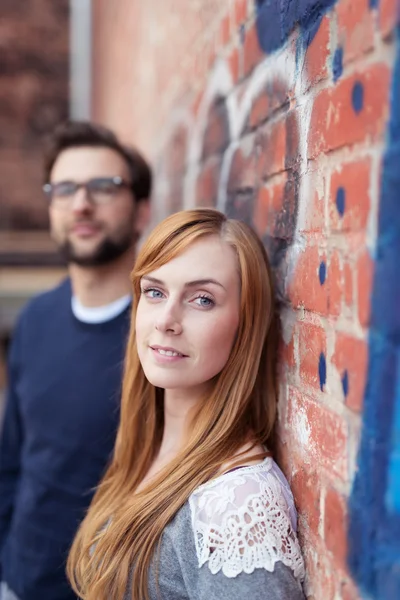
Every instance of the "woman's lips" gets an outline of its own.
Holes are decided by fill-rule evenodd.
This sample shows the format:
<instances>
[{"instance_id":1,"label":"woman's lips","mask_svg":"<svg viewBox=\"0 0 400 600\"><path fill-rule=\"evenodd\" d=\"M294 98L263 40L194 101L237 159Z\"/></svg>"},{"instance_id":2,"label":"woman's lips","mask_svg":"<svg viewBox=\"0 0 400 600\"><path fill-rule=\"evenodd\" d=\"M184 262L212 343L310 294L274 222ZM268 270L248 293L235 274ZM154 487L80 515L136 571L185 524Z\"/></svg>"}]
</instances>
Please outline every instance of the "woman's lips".
<instances>
[{"instance_id":1,"label":"woman's lips","mask_svg":"<svg viewBox=\"0 0 400 600\"><path fill-rule=\"evenodd\" d=\"M154 346L150 346L150 349L157 362L166 363L176 362L180 361L188 356L180 352L176 349L169 347Z\"/></svg>"}]
</instances>

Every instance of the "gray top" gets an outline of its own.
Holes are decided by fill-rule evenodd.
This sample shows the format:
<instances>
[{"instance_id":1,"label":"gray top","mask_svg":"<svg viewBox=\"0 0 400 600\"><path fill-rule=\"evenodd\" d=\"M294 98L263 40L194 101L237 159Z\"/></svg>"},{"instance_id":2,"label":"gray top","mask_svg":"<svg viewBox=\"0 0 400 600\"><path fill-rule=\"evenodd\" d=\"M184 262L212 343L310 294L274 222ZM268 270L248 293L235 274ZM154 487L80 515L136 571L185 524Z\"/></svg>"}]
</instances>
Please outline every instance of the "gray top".
<instances>
[{"instance_id":1,"label":"gray top","mask_svg":"<svg viewBox=\"0 0 400 600\"><path fill-rule=\"evenodd\" d=\"M296 513L290 488L283 474L271 458L267 457L262 463L229 472L197 488L165 529L161 541L158 568L158 594L155 578L156 563L151 566L149 577L149 590L151 600L286 600L305 600L301 584L304 578L304 564L296 534ZM130 599L130 588L124 598Z\"/></svg>"}]
</instances>

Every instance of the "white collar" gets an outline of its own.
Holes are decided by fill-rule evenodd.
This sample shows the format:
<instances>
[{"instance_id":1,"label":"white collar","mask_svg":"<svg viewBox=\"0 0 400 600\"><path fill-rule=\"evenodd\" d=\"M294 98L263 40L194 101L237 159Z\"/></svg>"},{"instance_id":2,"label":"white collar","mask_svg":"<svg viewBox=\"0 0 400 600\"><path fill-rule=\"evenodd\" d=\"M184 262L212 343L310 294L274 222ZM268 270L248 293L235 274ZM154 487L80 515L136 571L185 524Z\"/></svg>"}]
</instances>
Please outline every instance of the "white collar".
<instances>
[{"instance_id":1,"label":"white collar","mask_svg":"<svg viewBox=\"0 0 400 600\"><path fill-rule=\"evenodd\" d=\"M109 304L97 307L87 307L82 304L76 296L72 296L71 303L72 312L79 321L90 324L97 324L109 321L121 314L129 305L132 299L131 295L127 294Z\"/></svg>"}]
</instances>

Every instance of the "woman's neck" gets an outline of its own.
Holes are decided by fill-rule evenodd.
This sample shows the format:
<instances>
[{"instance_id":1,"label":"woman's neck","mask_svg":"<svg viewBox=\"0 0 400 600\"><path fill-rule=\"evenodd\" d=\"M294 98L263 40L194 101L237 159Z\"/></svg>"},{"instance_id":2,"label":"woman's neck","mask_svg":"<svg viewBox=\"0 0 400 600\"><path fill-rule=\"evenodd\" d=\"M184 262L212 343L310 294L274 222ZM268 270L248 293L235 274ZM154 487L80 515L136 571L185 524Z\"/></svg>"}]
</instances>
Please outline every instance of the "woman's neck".
<instances>
[{"instance_id":1,"label":"woman's neck","mask_svg":"<svg viewBox=\"0 0 400 600\"><path fill-rule=\"evenodd\" d=\"M165 390L164 395L164 427L162 441L158 453L149 470L139 485L136 491L139 492L171 461L175 458L180 451L187 435L187 430L189 419L189 412L197 403L199 399L187 391L177 390Z\"/></svg>"},{"instance_id":2,"label":"woman's neck","mask_svg":"<svg viewBox=\"0 0 400 600\"><path fill-rule=\"evenodd\" d=\"M186 390L165 390L164 395L164 431L159 453L159 457L171 456L171 458L179 452L186 437L190 411L194 408L199 400L199 395L191 393Z\"/></svg>"}]
</instances>

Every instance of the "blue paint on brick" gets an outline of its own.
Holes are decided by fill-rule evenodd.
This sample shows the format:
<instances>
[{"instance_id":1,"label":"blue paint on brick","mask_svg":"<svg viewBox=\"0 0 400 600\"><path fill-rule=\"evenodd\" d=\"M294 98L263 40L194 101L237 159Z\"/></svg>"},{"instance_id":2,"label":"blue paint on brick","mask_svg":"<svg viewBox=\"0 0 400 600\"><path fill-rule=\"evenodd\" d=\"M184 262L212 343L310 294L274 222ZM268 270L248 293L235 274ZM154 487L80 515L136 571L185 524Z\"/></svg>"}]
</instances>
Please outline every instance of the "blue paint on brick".
<instances>
[{"instance_id":1,"label":"blue paint on brick","mask_svg":"<svg viewBox=\"0 0 400 600\"><path fill-rule=\"evenodd\" d=\"M338 212L341 217L343 217L345 212L345 207L346 195L345 190L343 187L339 187L336 193L336 205Z\"/></svg>"},{"instance_id":2,"label":"blue paint on brick","mask_svg":"<svg viewBox=\"0 0 400 600\"><path fill-rule=\"evenodd\" d=\"M260 45L264 52L269 53L280 48L285 42L298 23L303 33L303 40L307 46L312 40L318 30L321 21L324 15L336 2L336 0L256 0L257 12L257 19L256 24L258 35Z\"/></svg>"},{"instance_id":3,"label":"blue paint on brick","mask_svg":"<svg viewBox=\"0 0 400 600\"><path fill-rule=\"evenodd\" d=\"M369 0L369 5L371 9L373 9L377 8L379 4L379 0Z\"/></svg>"},{"instance_id":4,"label":"blue paint on brick","mask_svg":"<svg viewBox=\"0 0 400 600\"><path fill-rule=\"evenodd\" d=\"M386 497L386 504L388 511L400 514L400 349L397 354L397 377L395 393L395 404L393 424L391 440L391 452L389 460L388 473L388 485Z\"/></svg>"},{"instance_id":5,"label":"blue paint on brick","mask_svg":"<svg viewBox=\"0 0 400 600\"><path fill-rule=\"evenodd\" d=\"M335 82L339 79L343 72L343 49L340 45L335 51L332 64L332 68L333 78L334 82Z\"/></svg>"},{"instance_id":6,"label":"blue paint on brick","mask_svg":"<svg viewBox=\"0 0 400 600\"><path fill-rule=\"evenodd\" d=\"M324 353L321 353L319 359L319 366L318 368L319 374L320 388L322 392L326 383L326 372L327 374L326 367L326 359Z\"/></svg>"},{"instance_id":7,"label":"blue paint on brick","mask_svg":"<svg viewBox=\"0 0 400 600\"><path fill-rule=\"evenodd\" d=\"M342 385L344 396L347 397L349 392L349 383L348 372L346 369L345 371L342 378Z\"/></svg>"},{"instance_id":8,"label":"blue paint on brick","mask_svg":"<svg viewBox=\"0 0 400 600\"><path fill-rule=\"evenodd\" d=\"M319 271L319 277L320 283L322 286L325 282L326 278L326 264L323 260L320 264Z\"/></svg>"},{"instance_id":9,"label":"blue paint on brick","mask_svg":"<svg viewBox=\"0 0 400 600\"><path fill-rule=\"evenodd\" d=\"M373 289L371 303L371 323L369 335L369 358L368 379L364 398L363 433L360 445L357 470L349 506L349 564L363 594L375 600L400 598L400 487L400 386L399 382L400 374L400 278L398 274L398 258L400 254L400 198L400 48L398 43L395 69L393 75L391 99L391 115L388 129L387 146L383 162ZM400 27L397 32L397 43L400 37Z\"/></svg>"},{"instance_id":10,"label":"blue paint on brick","mask_svg":"<svg viewBox=\"0 0 400 600\"><path fill-rule=\"evenodd\" d=\"M364 88L361 82L355 82L352 92L352 102L353 108L356 113L360 113L362 110L364 106Z\"/></svg>"}]
</instances>

